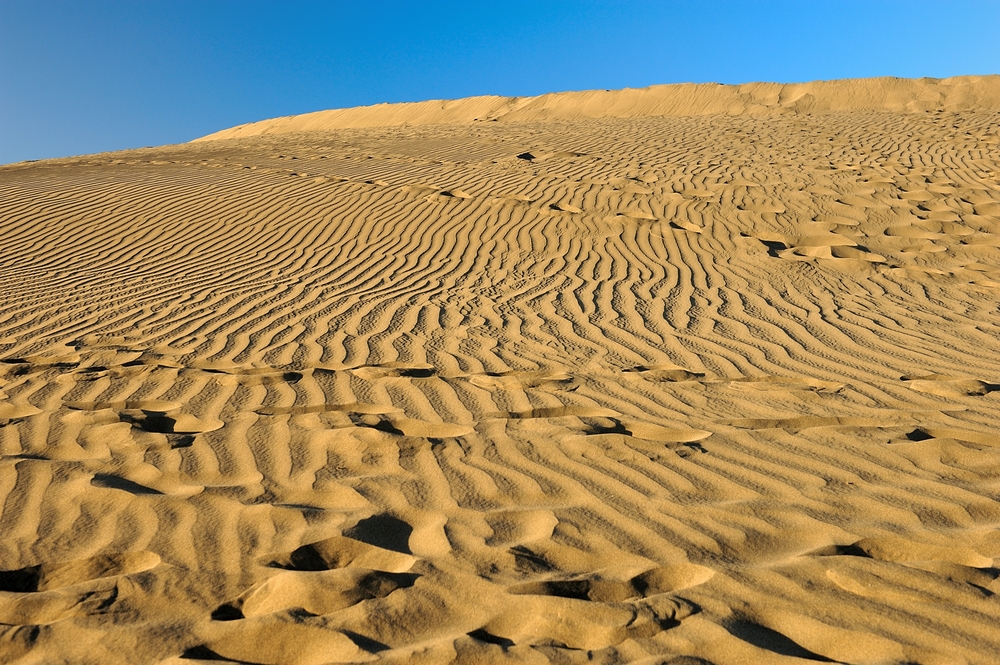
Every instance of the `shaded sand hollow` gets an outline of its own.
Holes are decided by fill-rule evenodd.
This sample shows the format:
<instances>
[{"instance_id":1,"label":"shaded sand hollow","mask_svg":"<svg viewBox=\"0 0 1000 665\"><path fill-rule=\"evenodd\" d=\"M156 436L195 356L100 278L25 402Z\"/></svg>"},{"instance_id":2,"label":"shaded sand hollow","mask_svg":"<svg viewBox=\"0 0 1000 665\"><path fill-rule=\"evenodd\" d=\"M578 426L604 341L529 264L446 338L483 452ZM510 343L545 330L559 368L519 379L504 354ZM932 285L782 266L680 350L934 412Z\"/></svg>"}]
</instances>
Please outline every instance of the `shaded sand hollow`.
<instances>
[{"instance_id":1,"label":"shaded sand hollow","mask_svg":"<svg viewBox=\"0 0 1000 665\"><path fill-rule=\"evenodd\" d=\"M241 126L190 144L0 167L0 663L313 664L328 663L955 664L1000 662L1000 312L1000 78L879 79L793 85L689 86L420 103L325 112Z\"/></svg>"}]
</instances>

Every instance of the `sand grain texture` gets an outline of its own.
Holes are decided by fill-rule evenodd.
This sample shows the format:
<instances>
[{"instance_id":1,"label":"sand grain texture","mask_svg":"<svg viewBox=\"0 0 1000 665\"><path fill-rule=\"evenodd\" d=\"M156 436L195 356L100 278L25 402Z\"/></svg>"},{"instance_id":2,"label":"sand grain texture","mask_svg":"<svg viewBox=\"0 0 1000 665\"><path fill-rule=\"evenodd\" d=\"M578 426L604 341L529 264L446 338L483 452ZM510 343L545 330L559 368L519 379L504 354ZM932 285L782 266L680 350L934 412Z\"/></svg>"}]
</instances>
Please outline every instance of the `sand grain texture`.
<instances>
[{"instance_id":1,"label":"sand grain texture","mask_svg":"<svg viewBox=\"0 0 1000 665\"><path fill-rule=\"evenodd\" d=\"M475 100L328 112L243 126L191 144L1 167L0 192L0 661L7 663L567 663L765 663L938 664L999 662L1000 482L1000 83L984 78L673 88Z\"/></svg>"}]
</instances>

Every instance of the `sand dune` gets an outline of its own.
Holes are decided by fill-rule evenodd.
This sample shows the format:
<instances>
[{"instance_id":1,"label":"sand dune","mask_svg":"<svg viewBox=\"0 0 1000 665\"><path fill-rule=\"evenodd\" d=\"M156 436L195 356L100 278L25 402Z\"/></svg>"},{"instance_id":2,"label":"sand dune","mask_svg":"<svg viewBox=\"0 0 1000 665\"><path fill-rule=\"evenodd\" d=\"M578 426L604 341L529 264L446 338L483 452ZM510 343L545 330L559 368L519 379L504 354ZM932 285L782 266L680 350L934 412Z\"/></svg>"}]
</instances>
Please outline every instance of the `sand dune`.
<instances>
[{"instance_id":1,"label":"sand dune","mask_svg":"<svg viewBox=\"0 0 1000 665\"><path fill-rule=\"evenodd\" d=\"M532 97L481 96L462 99L390 104L322 111L255 122L216 132L199 140L214 140L299 132L359 128L500 122L528 122L598 118L674 117L720 114L761 116L792 113L818 113L834 111L869 111L880 110L898 112L1000 110L1000 76L963 76L944 79L902 79L890 77L785 84L771 83L752 83L740 85L706 84L680 84L651 86L647 88L553 93Z\"/></svg>"},{"instance_id":2,"label":"sand dune","mask_svg":"<svg viewBox=\"0 0 1000 665\"><path fill-rule=\"evenodd\" d=\"M0 175L0 661L7 663L639 663L995 663L1000 653L1000 502L1000 345L1000 123L997 78L668 87L514 100L490 98L328 112L243 126L192 144L1 167Z\"/></svg>"}]
</instances>

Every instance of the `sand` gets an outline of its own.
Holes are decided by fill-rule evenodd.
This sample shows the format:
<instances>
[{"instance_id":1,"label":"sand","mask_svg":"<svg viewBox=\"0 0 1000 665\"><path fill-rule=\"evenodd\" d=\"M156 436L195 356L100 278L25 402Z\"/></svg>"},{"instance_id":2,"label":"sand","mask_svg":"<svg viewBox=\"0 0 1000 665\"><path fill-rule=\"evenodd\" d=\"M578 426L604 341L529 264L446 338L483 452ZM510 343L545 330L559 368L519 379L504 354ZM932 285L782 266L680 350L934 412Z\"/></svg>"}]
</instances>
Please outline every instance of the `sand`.
<instances>
[{"instance_id":1,"label":"sand","mask_svg":"<svg viewBox=\"0 0 1000 665\"><path fill-rule=\"evenodd\" d=\"M1000 433L1000 78L908 81L879 79L797 85L697 86L439 102L327 112L242 126L190 144L0 167L0 663L400 663L947 664L1000 662Z\"/></svg>"}]
</instances>

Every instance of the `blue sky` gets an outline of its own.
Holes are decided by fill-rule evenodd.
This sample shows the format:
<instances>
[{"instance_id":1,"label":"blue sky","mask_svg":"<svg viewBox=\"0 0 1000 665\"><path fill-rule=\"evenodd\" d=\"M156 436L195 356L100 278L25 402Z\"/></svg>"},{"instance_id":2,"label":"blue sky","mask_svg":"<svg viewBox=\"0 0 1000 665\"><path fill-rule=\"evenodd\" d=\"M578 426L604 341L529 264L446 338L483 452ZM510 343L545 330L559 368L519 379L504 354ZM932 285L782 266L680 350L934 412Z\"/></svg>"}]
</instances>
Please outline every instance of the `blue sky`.
<instances>
[{"instance_id":1,"label":"blue sky","mask_svg":"<svg viewBox=\"0 0 1000 665\"><path fill-rule=\"evenodd\" d=\"M461 97L480 94L533 95L551 91L632 87L679 82L797 81L887 75L909 77L1000 73L1000 1L853 0L629 2L362 2L99 1L0 0L0 163L182 142L229 126L270 117L373 103Z\"/></svg>"}]
</instances>

